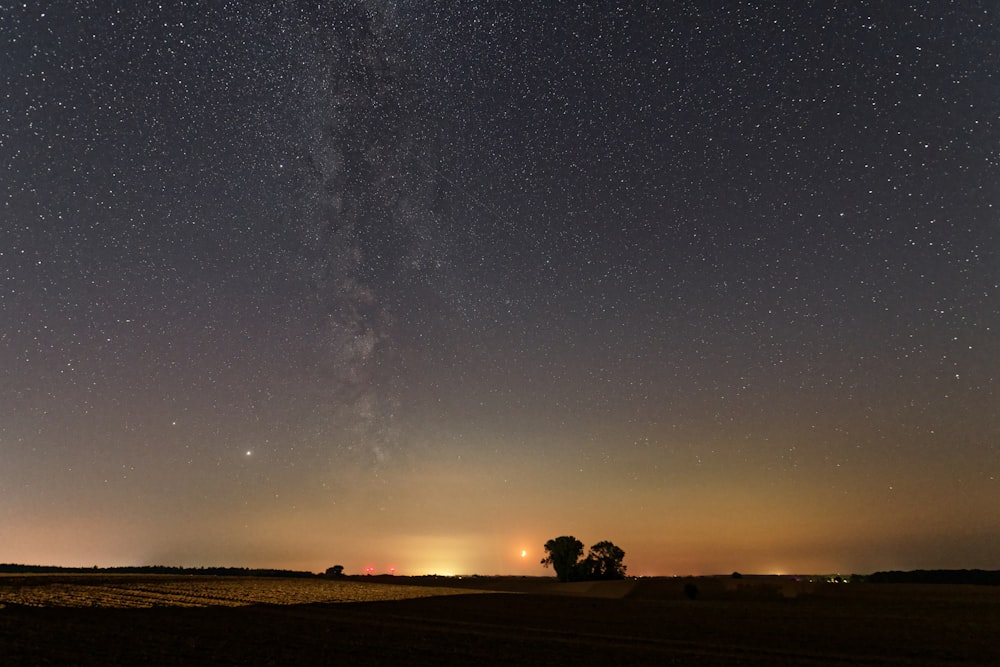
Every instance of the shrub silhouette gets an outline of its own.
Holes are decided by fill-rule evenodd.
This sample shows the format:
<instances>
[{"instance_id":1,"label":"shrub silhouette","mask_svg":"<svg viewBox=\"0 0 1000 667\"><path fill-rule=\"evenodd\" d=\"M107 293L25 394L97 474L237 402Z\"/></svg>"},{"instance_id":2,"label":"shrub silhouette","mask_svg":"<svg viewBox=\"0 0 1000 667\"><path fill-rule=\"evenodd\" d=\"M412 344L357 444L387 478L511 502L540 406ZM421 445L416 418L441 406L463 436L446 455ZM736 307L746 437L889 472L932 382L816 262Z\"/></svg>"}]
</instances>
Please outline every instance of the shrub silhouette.
<instances>
[{"instance_id":1,"label":"shrub silhouette","mask_svg":"<svg viewBox=\"0 0 1000 667\"><path fill-rule=\"evenodd\" d=\"M699 594L699 590L697 586L693 583L689 583L684 585L684 593L687 598L691 600L696 600Z\"/></svg>"}]
</instances>

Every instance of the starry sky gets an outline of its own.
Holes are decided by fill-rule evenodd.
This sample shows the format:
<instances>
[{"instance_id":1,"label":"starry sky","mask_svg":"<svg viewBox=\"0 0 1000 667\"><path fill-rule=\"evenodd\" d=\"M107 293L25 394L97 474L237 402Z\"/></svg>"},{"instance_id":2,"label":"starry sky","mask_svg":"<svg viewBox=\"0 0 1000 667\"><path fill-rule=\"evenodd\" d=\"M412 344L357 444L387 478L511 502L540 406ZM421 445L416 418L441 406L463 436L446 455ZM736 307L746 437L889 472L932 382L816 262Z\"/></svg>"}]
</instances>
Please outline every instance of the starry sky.
<instances>
[{"instance_id":1,"label":"starry sky","mask_svg":"<svg viewBox=\"0 0 1000 667\"><path fill-rule=\"evenodd\" d=\"M211 565L404 573L552 575L539 565L545 540L563 534L622 546L631 575L866 571L923 568L1000 568L1000 7L988 0L829 3L369 0L274 2L65 0L51 3L0 3L0 385L0 562L72 565Z\"/></svg>"}]
</instances>

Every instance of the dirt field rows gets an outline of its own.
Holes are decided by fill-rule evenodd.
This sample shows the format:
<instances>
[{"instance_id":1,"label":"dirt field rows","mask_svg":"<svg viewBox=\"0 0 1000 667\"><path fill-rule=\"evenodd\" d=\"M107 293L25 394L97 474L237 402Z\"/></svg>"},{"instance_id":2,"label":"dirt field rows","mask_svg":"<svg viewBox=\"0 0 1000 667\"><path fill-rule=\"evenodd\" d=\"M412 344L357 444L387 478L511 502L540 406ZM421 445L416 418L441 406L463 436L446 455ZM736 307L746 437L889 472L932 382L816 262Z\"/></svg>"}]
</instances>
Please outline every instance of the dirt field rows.
<instances>
[{"instance_id":1,"label":"dirt field rows","mask_svg":"<svg viewBox=\"0 0 1000 667\"><path fill-rule=\"evenodd\" d=\"M296 664L407 665L889 665L1000 665L1000 589L987 587L896 585L819 586L787 598L772 581L736 588L721 580L698 580L700 595L695 601L685 598L680 580L646 580L565 586L542 580L497 579L364 581L333 582L235 579L222 582L222 590L191 580L191 592L178 581L136 582L52 580L60 586L76 585L78 593L89 585L99 595L134 591L179 596L182 603L199 602L200 607L157 606L142 608L27 606L10 600L15 589L20 596L45 585L24 578L0 578L0 663L7 665L66 664L90 665L163 664L272 665ZM315 585L317 594L345 598L354 585L368 589L357 594L368 601L387 594L397 598L354 603L245 604L251 598L279 599L300 585ZM353 584L338 591L326 584ZM468 595L486 588L502 592ZM246 587L239 595L226 587Z\"/></svg>"},{"instance_id":2,"label":"dirt field rows","mask_svg":"<svg viewBox=\"0 0 1000 667\"><path fill-rule=\"evenodd\" d=\"M476 592L467 588L402 586L377 582L319 579L148 575L0 575L0 604L15 604L38 607L102 607L119 608L241 606L260 604L297 604L391 600Z\"/></svg>"}]
</instances>

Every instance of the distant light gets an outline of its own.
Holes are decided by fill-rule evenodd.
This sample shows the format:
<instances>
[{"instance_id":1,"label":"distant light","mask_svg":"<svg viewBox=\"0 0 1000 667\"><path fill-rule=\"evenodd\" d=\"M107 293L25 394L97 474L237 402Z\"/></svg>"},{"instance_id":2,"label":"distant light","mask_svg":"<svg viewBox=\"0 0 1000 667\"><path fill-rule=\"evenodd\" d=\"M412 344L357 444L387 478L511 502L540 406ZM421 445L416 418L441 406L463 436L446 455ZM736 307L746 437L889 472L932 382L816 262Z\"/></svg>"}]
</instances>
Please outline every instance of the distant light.
<instances>
[{"instance_id":1,"label":"distant light","mask_svg":"<svg viewBox=\"0 0 1000 667\"><path fill-rule=\"evenodd\" d=\"M248 457L252 455L252 451L251 450L247 450L246 452L246 456L248 456Z\"/></svg>"},{"instance_id":2,"label":"distant light","mask_svg":"<svg viewBox=\"0 0 1000 667\"><path fill-rule=\"evenodd\" d=\"M527 556L527 551L522 549L521 553L521 557L524 558Z\"/></svg>"}]
</instances>

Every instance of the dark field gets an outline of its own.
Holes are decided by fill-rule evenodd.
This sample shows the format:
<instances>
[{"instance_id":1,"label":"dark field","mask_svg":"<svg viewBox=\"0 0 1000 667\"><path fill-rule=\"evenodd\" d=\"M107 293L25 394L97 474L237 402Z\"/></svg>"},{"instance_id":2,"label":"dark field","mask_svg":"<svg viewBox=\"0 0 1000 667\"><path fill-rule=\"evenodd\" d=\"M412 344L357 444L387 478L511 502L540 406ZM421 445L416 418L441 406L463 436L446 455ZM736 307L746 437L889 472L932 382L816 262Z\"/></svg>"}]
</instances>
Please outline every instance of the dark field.
<instances>
[{"instance_id":1,"label":"dark field","mask_svg":"<svg viewBox=\"0 0 1000 667\"><path fill-rule=\"evenodd\" d=\"M92 575L0 576L0 665L72 664L267 664L615 665L1000 665L1000 587L868 584L797 584L766 579L651 579L583 584L558 584L546 579L494 578L387 578L290 581L279 579ZM686 599L682 587L693 581L699 588L698 600ZM59 604L113 604L118 606L49 606Z\"/></svg>"}]
</instances>

